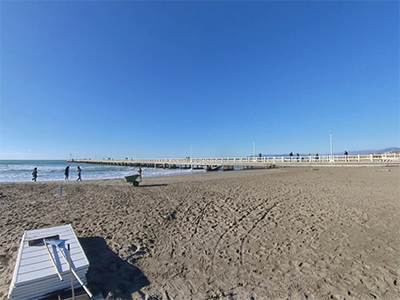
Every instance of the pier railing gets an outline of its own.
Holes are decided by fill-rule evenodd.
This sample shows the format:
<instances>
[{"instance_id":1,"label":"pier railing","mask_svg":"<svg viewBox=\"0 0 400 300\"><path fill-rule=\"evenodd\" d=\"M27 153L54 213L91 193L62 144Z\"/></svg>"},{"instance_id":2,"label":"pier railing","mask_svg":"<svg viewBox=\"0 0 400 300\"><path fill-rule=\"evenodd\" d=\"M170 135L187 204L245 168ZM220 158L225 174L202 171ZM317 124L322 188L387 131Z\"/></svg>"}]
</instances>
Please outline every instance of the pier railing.
<instances>
[{"instance_id":1,"label":"pier railing","mask_svg":"<svg viewBox=\"0 0 400 300\"><path fill-rule=\"evenodd\" d=\"M286 165L317 164L383 164L400 163L400 153L385 153L383 154L353 155L328 155L314 156L310 155L306 156L285 156L263 157L241 157L219 158L157 158L153 159L149 158L132 159L134 158L116 159L109 158L107 159L72 159L68 161L74 162L116 165L135 165L139 164L168 165L180 165L213 166L255 166Z\"/></svg>"}]
</instances>

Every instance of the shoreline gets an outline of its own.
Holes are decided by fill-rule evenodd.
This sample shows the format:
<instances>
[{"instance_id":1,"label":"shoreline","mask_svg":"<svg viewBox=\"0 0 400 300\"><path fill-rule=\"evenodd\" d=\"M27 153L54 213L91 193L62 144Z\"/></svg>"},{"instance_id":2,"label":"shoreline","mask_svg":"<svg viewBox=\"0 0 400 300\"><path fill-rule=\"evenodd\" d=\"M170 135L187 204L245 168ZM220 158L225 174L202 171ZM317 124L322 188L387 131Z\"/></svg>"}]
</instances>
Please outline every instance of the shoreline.
<instances>
[{"instance_id":1,"label":"shoreline","mask_svg":"<svg viewBox=\"0 0 400 300\"><path fill-rule=\"evenodd\" d=\"M375 163L367 164L351 164L347 165L341 164L301 164L294 163L293 165L281 166L275 166L267 168L257 166L253 169L221 170L217 171L195 170L191 173L190 170L179 170L183 172L175 172L169 173L159 172L154 168L146 169L143 178L147 179L154 178L189 176L194 176L198 174L203 174L214 173L219 174L229 172L254 172L262 170L281 169L279 170L297 168L303 169L312 168L361 168L365 167L374 168L388 168L399 167L400 163L385 163L379 164ZM129 176L136 172L135 171L127 173L120 170L121 174L111 176L102 174L105 171L100 169L98 173L91 171L84 173L82 177L83 181L121 180L124 180L125 176ZM37 182L64 182L63 167L58 166L58 174L57 178L49 178L49 173L53 173L48 171L38 177ZM31 170L27 170L22 180L23 181L6 181L6 178L11 178L14 176L6 177L8 176L5 172L0 180L0 183L25 183L32 182L31 180L26 178ZM69 183L70 182L76 181L75 173L71 171ZM96 173L95 177L92 176Z\"/></svg>"},{"instance_id":2,"label":"shoreline","mask_svg":"<svg viewBox=\"0 0 400 300\"><path fill-rule=\"evenodd\" d=\"M261 299L304 298L306 294L309 299L367 299L375 297L379 299L400 299L399 262L400 209L398 205L400 169L381 167L373 168L287 167L272 169L259 169L145 178L137 188L121 179L89 180L77 183L70 181L0 183L0 201L2 205L0 224L2 231L0 238L0 299L6 299L21 238L24 231L61 225L71 224L85 251L91 266L87 276L89 289L93 292L125 299L142 299L149 296L155 299L205 299L214 297L228 299ZM58 194L59 185L63 185L63 195Z\"/></svg>"},{"instance_id":3,"label":"shoreline","mask_svg":"<svg viewBox=\"0 0 400 300\"><path fill-rule=\"evenodd\" d=\"M154 176L147 177L143 176L143 180L150 181L159 181L161 178L167 181L171 181L167 178L173 178L172 181L177 181L183 180L187 177L193 178L199 176L207 176L212 177L216 176L217 177L224 178L225 176L223 174L231 173L244 172L244 173L249 172L260 172L264 171L271 172L271 170L278 170L282 168L263 169L261 167L260 169L244 170L215 171L207 172L208 171L182 174L173 174ZM76 178L74 178L67 181L63 180L57 180L41 181L39 180L35 182L30 181L8 182L0 182L0 184L27 184L32 183L30 184L49 183L72 183L76 182ZM86 182L98 183L105 182L117 182L121 181L127 183L124 178L116 178L94 179L86 179L82 175L82 182L79 182L80 184Z\"/></svg>"}]
</instances>

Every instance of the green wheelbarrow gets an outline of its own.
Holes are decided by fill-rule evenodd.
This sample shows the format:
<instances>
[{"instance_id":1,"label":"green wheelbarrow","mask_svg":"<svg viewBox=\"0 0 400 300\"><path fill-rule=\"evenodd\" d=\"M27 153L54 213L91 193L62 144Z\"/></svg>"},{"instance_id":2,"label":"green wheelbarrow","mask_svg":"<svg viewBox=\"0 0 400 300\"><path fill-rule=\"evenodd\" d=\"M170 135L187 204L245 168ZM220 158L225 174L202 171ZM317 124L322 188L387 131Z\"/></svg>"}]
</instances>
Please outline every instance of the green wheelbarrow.
<instances>
[{"instance_id":1,"label":"green wheelbarrow","mask_svg":"<svg viewBox=\"0 0 400 300\"><path fill-rule=\"evenodd\" d=\"M128 183L132 183L134 187L135 186L139 186L139 182L137 181L136 180L141 176L138 174L135 175L127 176L126 175L125 179Z\"/></svg>"}]
</instances>

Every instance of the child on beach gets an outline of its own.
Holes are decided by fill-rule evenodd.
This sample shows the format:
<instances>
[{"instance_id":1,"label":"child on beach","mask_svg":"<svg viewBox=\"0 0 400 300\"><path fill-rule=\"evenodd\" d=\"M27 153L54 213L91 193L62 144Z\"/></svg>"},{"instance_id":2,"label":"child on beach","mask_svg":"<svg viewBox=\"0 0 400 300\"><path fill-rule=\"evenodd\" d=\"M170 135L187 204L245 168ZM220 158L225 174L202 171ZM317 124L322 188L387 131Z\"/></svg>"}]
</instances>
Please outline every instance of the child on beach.
<instances>
[{"instance_id":1,"label":"child on beach","mask_svg":"<svg viewBox=\"0 0 400 300\"><path fill-rule=\"evenodd\" d=\"M32 173L33 179L32 177L32 181L35 181L36 183L37 175L37 167L35 167Z\"/></svg>"},{"instance_id":2,"label":"child on beach","mask_svg":"<svg viewBox=\"0 0 400 300\"><path fill-rule=\"evenodd\" d=\"M138 170L138 171L140 182L142 181L142 176L141 173L142 175L142 170L140 166Z\"/></svg>"}]
</instances>

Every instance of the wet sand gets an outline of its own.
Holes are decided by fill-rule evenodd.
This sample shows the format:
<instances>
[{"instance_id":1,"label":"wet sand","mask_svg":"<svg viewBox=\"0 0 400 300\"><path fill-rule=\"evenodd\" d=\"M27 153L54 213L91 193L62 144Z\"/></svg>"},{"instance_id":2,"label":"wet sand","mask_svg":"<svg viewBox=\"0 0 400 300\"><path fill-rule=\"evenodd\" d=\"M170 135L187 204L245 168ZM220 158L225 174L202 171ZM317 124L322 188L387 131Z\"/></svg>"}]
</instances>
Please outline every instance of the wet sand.
<instances>
[{"instance_id":1,"label":"wet sand","mask_svg":"<svg viewBox=\"0 0 400 300\"><path fill-rule=\"evenodd\" d=\"M0 183L0 264L0 299L6 299L14 268L20 242L24 231L67 224L72 225L89 259L88 286L95 293L111 299L400 299L399 264L400 234L400 172L399 168L350 167L303 168L216 172L175 177L145 178L138 188L121 180L70 182ZM63 186L63 195L59 195L59 185Z\"/></svg>"}]
</instances>

